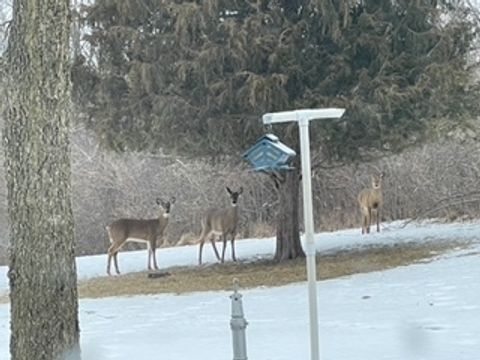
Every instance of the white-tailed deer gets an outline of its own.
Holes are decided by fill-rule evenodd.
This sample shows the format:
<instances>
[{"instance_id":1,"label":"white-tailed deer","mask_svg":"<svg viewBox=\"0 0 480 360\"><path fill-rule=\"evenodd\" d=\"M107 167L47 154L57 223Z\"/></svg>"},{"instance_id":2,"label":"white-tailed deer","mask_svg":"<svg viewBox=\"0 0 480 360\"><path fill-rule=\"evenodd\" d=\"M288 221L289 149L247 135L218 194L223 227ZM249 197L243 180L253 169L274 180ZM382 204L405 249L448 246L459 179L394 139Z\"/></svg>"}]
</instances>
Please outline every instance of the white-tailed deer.
<instances>
[{"instance_id":1,"label":"white-tailed deer","mask_svg":"<svg viewBox=\"0 0 480 360\"><path fill-rule=\"evenodd\" d=\"M111 260L113 256L116 273L120 275L117 258L118 252L126 242L140 242L147 243L148 253L148 270L152 270L151 263L153 258L153 268L158 269L156 258L156 251L157 241L162 237L169 220L171 205L176 201L173 196L169 201L164 201L158 197L156 201L161 208L158 218L152 219L120 219L113 222L106 227L111 245L108 249L108 255L107 274L110 275Z\"/></svg>"},{"instance_id":2,"label":"white-tailed deer","mask_svg":"<svg viewBox=\"0 0 480 360\"><path fill-rule=\"evenodd\" d=\"M382 186L382 180L384 176L384 172L372 176L372 188L363 189L358 196L358 203L359 203L362 215L362 234L371 232L370 231L371 222L373 213L376 216L377 232L380 232L380 226L379 226L381 214L380 214L383 203Z\"/></svg>"},{"instance_id":3,"label":"white-tailed deer","mask_svg":"<svg viewBox=\"0 0 480 360\"><path fill-rule=\"evenodd\" d=\"M199 240L199 265L202 265L202 250L206 239L210 237L210 240L217 258L219 260L223 263L224 261L227 239L227 235L231 235L231 248L233 261L236 261L234 243L238 221L238 210L237 205L240 194L243 192L243 188L241 187L238 192L230 190L230 187L225 187L228 193L231 201L231 206L227 208L217 209L208 209L205 213L201 220L202 230ZM215 244L215 235L219 235L223 242L222 256L220 257Z\"/></svg>"}]
</instances>

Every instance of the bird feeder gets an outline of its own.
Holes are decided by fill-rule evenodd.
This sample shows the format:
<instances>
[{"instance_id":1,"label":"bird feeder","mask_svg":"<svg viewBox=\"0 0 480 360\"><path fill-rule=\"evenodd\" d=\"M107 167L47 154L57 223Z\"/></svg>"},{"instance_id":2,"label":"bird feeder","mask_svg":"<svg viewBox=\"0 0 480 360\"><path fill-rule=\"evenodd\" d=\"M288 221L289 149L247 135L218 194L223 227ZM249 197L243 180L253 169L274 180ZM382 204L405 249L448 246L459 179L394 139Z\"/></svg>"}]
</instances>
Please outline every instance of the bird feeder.
<instances>
[{"instance_id":1,"label":"bird feeder","mask_svg":"<svg viewBox=\"0 0 480 360\"><path fill-rule=\"evenodd\" d=\"M263 136L249 149L242 155L251 165L255 171L263 171L267 172L276 171L286 171L294 169L291 165L292 160L296 155L295 151L279 141L279 139L276 135L269 133Z\"/></svg>"}]
</instances>

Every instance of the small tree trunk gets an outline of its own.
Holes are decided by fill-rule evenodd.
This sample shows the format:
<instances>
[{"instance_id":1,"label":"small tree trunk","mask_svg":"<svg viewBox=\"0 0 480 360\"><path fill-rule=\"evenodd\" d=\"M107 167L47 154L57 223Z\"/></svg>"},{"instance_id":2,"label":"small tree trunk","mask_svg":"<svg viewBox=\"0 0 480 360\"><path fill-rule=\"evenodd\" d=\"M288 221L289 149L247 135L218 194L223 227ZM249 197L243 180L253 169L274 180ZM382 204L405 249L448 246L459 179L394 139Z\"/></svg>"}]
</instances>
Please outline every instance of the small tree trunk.
<instances>
[{"instance_id":1,"label":"small tree trunk","mask_svg":"<svg viewBox=\"0 0 480 360\"><path fill-rule=\"evenodd\" d=\"M295 170L284 173L284 180L278 183L279 208L277 214L277 234L275 260L279 261L301 257L306 257L301 245L299 230L299 179L298 166Z\"/></svg>"},{"instance_id":2,"label":"small tree trunk","mask_svg":"<svg viewBox=\"0 0 480 360\"><path fill-rule=\"evenodd\" d=\"M70 74L69 47L70 17L68 0L15 0L13 7L13 18L7 54L8 69L7 104L5 132L6 174L8 193L8 209L10 224L10 257L9 268L11 311L11 332L10 351L12 360L71 360L80 358L79 349L79 332L75 258L74 253L74 227L71 200L70 173Z\"/></svg>"}]
</instances>

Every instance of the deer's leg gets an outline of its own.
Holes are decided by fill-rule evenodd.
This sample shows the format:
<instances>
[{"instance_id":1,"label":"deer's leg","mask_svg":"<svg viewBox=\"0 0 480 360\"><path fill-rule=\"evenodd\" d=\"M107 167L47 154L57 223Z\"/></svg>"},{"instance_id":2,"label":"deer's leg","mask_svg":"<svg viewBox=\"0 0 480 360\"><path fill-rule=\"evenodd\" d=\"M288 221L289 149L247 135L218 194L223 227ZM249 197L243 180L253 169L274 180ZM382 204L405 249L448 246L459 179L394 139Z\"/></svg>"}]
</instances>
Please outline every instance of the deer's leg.
<instances>
[{"instance_id":1,"label":"deer's leg","mask_svg":"<svg viewBox=\"0 0 480 360\"><path fill-rule=\"evenodd\" d=\"M149 242L147 242L147 269L150 270L151 268L150 263L151 265L151 246Z\"/></svg>"},{"instance_id":2,"label":"deer's leg","mask_svg":"<svg viewBox=\"0 0 480 360\"><path fill-rule=\"evenodd\" d=\"M118 265L118 259L117 261L118 251L119 253L118 249L114 254L114 256L113 254L115 269L118 276L120 273Z\"/></svg>"},{"instance_id":3,"label":"deer's leg","mask_svg":"<svg viewBox=\"0 0 480 360\"><path fill-rule=\"evenodd\" d=\"M223 242L222 254L221 259L221 263L224 263L225 254L227 241L227 235L222 233L221 238Z\"/></svg>"},{"instance_id":4,"label":"deer's leg","mask_svg":"<svg viewBox=\"0 0 480 360\"><path fill-rule=\"evenodd\" d=\"M204 244L205 239L203 238L205 237L202 237L199 242L199 265L203 264L202 263L202 252Z\"/></svg>"},{"instance_id":5,"label":"deer's leg","mask_svg":"<svg viewBox=\"0 0 480 360\"><path fill-rule=\"evenodd\" d=\"M380 232L379 221L380 223L380 209L377 209L376 214L377 230L377 232Z\"/></svg>"},{"instance_id":6,"label":"deer's leg","mask_svg":"<svg viewBox=\"0 0 480 360\"><path fill-rule=\"evenodd\" d=\"M111 275L110 269L111 267L112 254L113 256L112 250L113 244L111 244L108 249L107 252L108 257L107 262L107 274L110 275Z\"/></svg>"},{"instance_id":7,"label":"deer's leg","mask_svg":"<svg viewBox=\"0 0 480 360\"><path fill-rule=\"evenodd\" d=\"M371 208L368 208L367 221L367 226L366 230L367 234L370 233L371 222L371 218L372 214Z\"/></svg>"},{"instance_id":8,"label":"deer's leg","mask_svg":"<svg viewBox=\"0 0 480 360\"><path fill-rule=\"evenodd\" d=\"M368 209L361 207L362 226L362 234L365 234L367 230L368 218L367 220L368 214Z\"/></svg>"},{"instance_id":9,"label":"deer's leg","mask_svg":"<svg viewBox=\"0 0 480 360\"><path fill-rule=\"evenodd\" d=\"M155 270L157 270L159 269L157 264L156 255L156 241L152 242L151 251L151 255L153 259L153 266Z\"/></svg>"},{"instance_id":10,"label":"deer's leg","mask_svg":"<svg viewBox=\"0 0 480 360\"><path fill-rule=\"evenodd\" d=\"M212 235L210 238L211 243L216 257L218 261L219 259L220 261L220 256L216 247L215 240L215 235Z\"/></svg>"},{"instance_id":11,"label":"deer's leg","mask_svg":"<svg viewBox=\"0 0 480 360\"><path fill-rule=\"evenodd\" d=\"M107 273L110 277L111 273L110 270L111 266L111 262L112 254L111 256L110 252L108 252L107 269Z\"/></svg>"},{"instance_id":12,"label":"deer's leg","mask_svg":"<svg viewBox=\"0 0 480 360\"><path fill-rule=\"evenodd\" d=\"M108 253L107 272L108 275L111 275L110 269L111 267L111 261L112 257L113 257L115 269L117 274L120 274L118 266L117 256L119 249L120 248L113 243L109 246Z\"/></svg>"},{"instance_id":13,"label":"deer's leg","mask_svg":"<svg viewBox=\"0 0 480 360\"><path fill-rule=\"evenodd\" d=\"M235 254L234 239L235 241L235 233L232 233L231 244L232 259L233 261L237 261Z\"/></svg>"}]
</instances>

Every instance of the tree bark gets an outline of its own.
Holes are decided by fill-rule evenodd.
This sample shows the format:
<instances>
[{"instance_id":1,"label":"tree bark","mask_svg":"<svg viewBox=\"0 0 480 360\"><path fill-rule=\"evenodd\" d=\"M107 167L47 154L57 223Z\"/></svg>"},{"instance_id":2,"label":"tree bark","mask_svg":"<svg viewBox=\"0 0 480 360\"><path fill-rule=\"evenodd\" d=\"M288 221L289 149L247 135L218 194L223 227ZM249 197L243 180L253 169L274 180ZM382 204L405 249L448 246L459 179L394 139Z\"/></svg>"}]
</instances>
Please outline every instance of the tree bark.
<instances>
[{"instance_id":1,"label":"tree bark","mask_svg":"<svg viewBox=\"0 0 480 360\"><path fill-rule=\"evenodd\" d=\"M7 99L5 133L6 175L8 194L8 212L10 224L10 244L9 266L11 313L11 330L10 351L12 360L40 360L79 359L79 338L78 305L74 251L74 228L71 202L70 167L70 49L69 45L70 25L69 0L15 0L13 6L13 18L7 53Z\"/></svg>"},{"instance_id":2,"label":"tree bark","mask_svg":"<svg viewBox=\"0 0 480 360\"><path fill-rule=\"evenodd\" d=\"M274 260L279 261L301 257L306 257L301 245L299 230L299 174L297 165L295 170L283 173L284 177L282 181L277 182L278 186L279 206L277 214L276 249Z\"/></svg>"}]
</instances>

